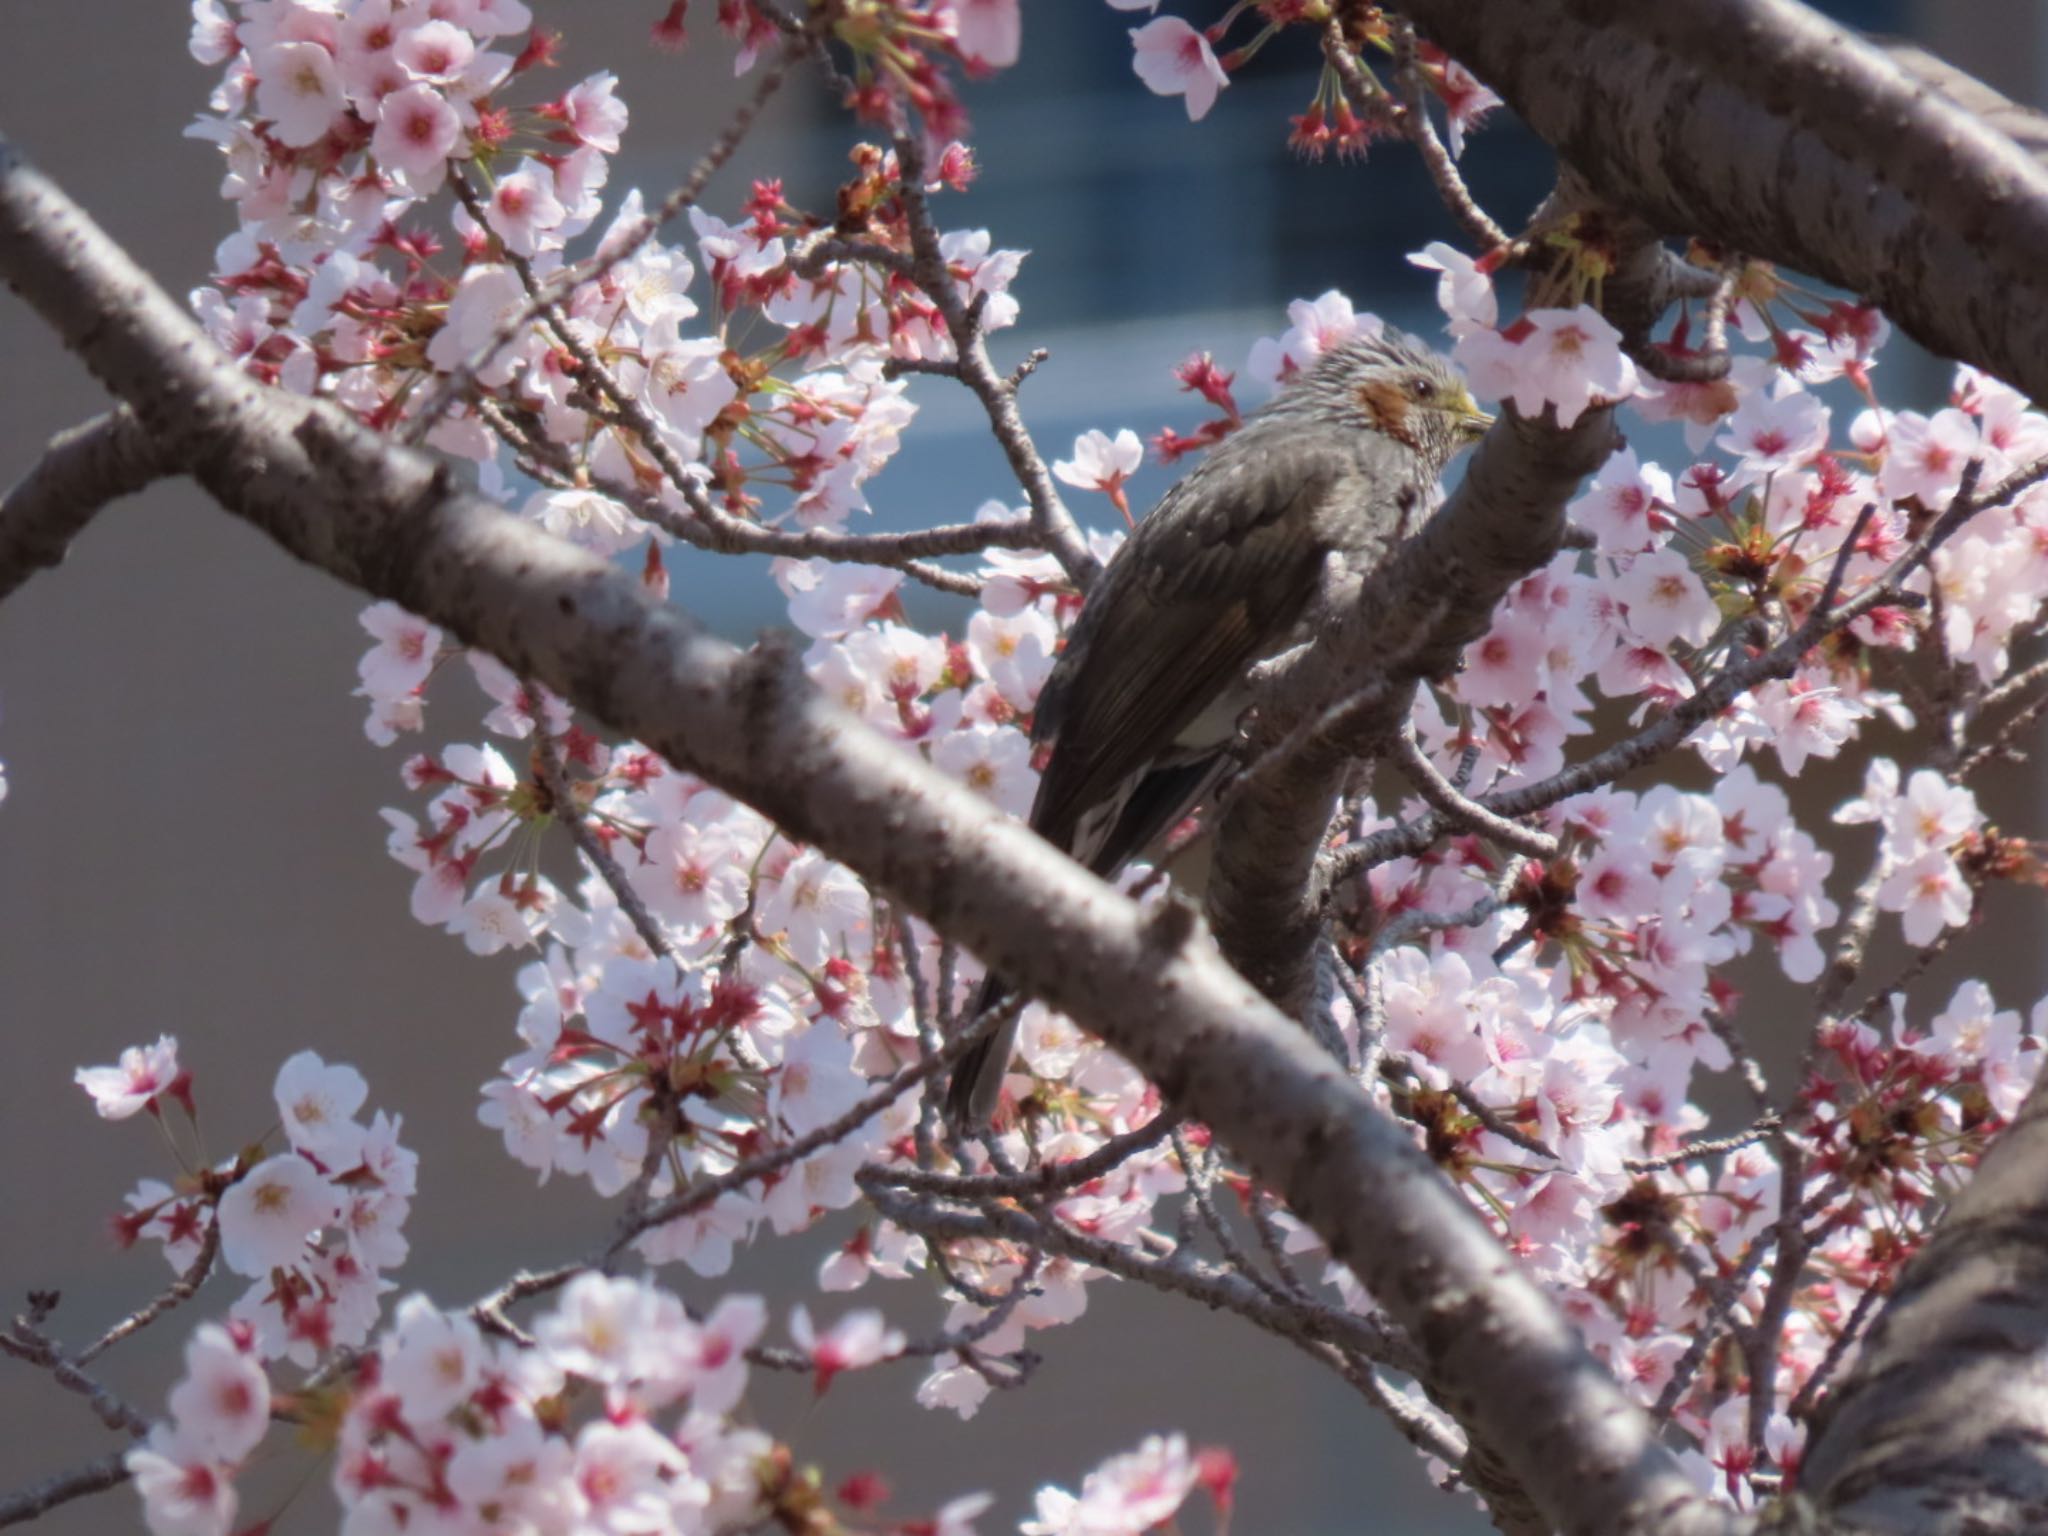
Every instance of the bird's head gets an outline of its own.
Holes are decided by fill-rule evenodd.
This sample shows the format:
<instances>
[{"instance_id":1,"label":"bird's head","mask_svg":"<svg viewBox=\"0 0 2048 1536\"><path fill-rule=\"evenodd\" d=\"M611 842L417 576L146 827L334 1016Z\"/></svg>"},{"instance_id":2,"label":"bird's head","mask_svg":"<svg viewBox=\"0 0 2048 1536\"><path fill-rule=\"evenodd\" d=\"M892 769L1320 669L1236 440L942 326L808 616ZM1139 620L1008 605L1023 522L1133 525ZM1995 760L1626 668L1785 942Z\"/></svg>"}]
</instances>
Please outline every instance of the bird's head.
<instances>
[{"instance_id":1,"label":"bird's head","mask_svg":"<svg viewBox=\"0 0 2048 1536\"><path fill-rule=\"evenodd\" d=\"M1355 336L1325 350L1287 389L1282 399L1400 442L1439 469L1459 451L1482 436L1494 419L1478 407L1465 383L1449 360L1412 338L1390 329L1371 336Z\"/></svg>"}]
</instances>

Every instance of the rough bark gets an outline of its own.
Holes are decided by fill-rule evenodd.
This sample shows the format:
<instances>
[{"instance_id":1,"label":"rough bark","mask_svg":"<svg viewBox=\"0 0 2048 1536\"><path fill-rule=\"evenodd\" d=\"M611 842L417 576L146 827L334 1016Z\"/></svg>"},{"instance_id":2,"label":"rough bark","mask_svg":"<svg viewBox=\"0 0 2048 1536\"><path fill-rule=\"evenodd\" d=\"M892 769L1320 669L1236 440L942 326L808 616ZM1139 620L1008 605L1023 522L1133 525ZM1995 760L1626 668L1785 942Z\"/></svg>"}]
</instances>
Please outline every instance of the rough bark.
<instances>
[{"instance_id":1,"label":"rough bark","mask_svg":"<svg viewBox=\"0 0 2048 1536\"><path fill-rule=\"evenodd\" d=\"M34 466L0 500L0 600L37 572L61 564L74 540L105 504L143 488L172 471L153 441L124 407L57 434Z\"/></svg>"},{"instance_id":2,"label":"rough bark","mask_svg":"<svg viewBox=\"0 0 2048 1536\"><path fill-rule=\"evenodd\" d=\"M1802 1470L1801 1485L1834 1530L1880 1536L1935 1536L2048 1530L2048 1310L2048 1088L2038 1082L2013 1125L1999 1137L1928 1243L1907 1267L1850 1372L1827 1399Z\"/></svg>"},{"instance_id":3,"label":"rough bark","mask_svg":"<svg viewBox=\"0 0 2048 1536\"><path fill-rule=\"evenodd\" d=\"M1411 0L1402 9L1506 100L1602 197L1670 235L1698 237L1822 277L1882 306L1893 321L1931 350L1977 364L2041 399L2048 394L2048 169L1933 86L1914 80L1873 45L1791 0L1688 0L1683 4L1642 4L1629 0Z\"/></svg>"}]
</instances>

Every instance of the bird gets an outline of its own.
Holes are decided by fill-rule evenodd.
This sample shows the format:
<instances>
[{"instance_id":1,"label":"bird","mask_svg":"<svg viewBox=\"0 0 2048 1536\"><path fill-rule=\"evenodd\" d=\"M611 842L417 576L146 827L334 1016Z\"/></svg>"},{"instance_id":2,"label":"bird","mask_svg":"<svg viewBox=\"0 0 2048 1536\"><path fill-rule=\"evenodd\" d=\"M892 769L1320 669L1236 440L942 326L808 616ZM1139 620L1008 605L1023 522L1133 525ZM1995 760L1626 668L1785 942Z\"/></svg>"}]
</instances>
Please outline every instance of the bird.
<instances>
[{"instance_id":1,"label":"bird","mask_svg":"<svg viewBox=\"0 0 2048 1536\"><path fill-rule=\"evenodd\" d=\"M1214 791L1228 771L1239 719L1250 703L1252 669L1300 645L1356 598L1365 579L1434 508L1443 469L1491 425L1451 362L1412 337L1384 328L1329 344L1167 492L1102 569L1036 702L1030 727L1035 750L1046 753L1028 824L1038 834L1104 879L1149 849ZM946 1119L959 1131L984 1128L995 1113L1019 1028L1015 1013L959 1059L947 1090ZM1013 990L993 971L981 983L967 1021L979 1019Z\"/></svg>"}]
</instances>

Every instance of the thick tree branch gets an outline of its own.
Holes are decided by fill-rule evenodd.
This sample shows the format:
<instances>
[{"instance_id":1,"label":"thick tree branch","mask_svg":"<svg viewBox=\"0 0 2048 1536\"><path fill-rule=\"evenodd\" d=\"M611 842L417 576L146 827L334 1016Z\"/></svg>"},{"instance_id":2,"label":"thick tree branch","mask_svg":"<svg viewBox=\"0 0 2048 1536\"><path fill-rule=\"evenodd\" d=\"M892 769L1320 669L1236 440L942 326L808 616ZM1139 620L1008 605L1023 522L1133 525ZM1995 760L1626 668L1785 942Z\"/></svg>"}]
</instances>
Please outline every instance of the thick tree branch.
<instances>
[{"instance_id":1,"label":"thick tree branch","mask_svg":"<svg viewBox=\"0 0 2048 1536\"><path fill-rule=\"evenodd\" d=\"M1644 5L1625 0L1410 0L1402 7L1420 27L1492 87L1604 197L1668 234L1698 237L1812 273L1880 305L1899 326L1934 351L1974 362L2038 398L2048 398L2048 271L2038 258L2048 246L2048 169L1939 91L1913 80L1873 46L1792 0L1691 0L1681 5Z\"/></svg>"},{"instance_id":2,"label":"thick tree branch","mask_svg":"<svg viewBox=\"0 0 2048 1536\"><path fill-rule=\"evenodd\" d=\"M1924 1248L1905 1269L1848 1374L1822 1404L1802 1466L1801 1490L1827 1513L1830 1530L1879 1533L2042 1530L2048 1524L2048 1376L2041 1365L2048 1348L2048 1114L2048 1078L2031 1091L2016 1120L1994 1143Z\"/></svg>"},{"instance_id":3,"label":"thick tree branch","mask_svg":"<svg viewBox=\"0 0 2048 1536\"><path fill-rule=\"evenodd\" d=\"M1552 559L1562 543L1565 503L1614 446L1611 411L1589 410L1568 431L1507 412L1476 452L1458 490L1367 584L1361 600L1345 621L1326 630L1263 692L1253 747L1273 754L1253 767L1223 813L1209 898L1211 916L1226 954L1278 1004L1300 1017L1314 996L1314 949L1320 931L1322 892L1315 865L1340 793L1360 756L1392 737L1404 720L1415 683L1454 672L1464 646L1485 633L1497 604L1513 585ZM1359 696L1365 707L1325 714L1327 699ZM1300 737L1298 721L1322 722Z\"/></svg>"},{"instance_id":4,"label":"thick tree branch","mask_svg":"<svg viewBox=\"0 0 2048 1536\"><path fill-rule=\"evenodd\" d=\"M74 539L105 505L175 471L125 406L56 434L35 466L0 499L0 599L4 599L38 570L60 565Z\"/></svg>"},{"instance_id":5,"label":"thick tree branch","mask_svg":"<svg viewBox=\"0 0 2048 1536\"><path fill-rule=\"evenodd\" d=\"M1589 1533L1735 1531L1737 1517L1702 1500L1648 1422L1402 1129L1377 1112L1346 1075L1211 950L1177 903L1151 915L956 784L827 702L775 647L744 656L649 598L633 578L454 487L446 470L322 406L267 390L227 362L171 300L59 192L0 143L0 272L226 508L342 580L426 616L755 807L844 862L1101 1035L1155 1078L1172 1101L1207 1122L1348 1264L1421 1349L1438 1399L1502 1454L1512 1475L1561 1530Z\"/></svg>"}]
</instances>

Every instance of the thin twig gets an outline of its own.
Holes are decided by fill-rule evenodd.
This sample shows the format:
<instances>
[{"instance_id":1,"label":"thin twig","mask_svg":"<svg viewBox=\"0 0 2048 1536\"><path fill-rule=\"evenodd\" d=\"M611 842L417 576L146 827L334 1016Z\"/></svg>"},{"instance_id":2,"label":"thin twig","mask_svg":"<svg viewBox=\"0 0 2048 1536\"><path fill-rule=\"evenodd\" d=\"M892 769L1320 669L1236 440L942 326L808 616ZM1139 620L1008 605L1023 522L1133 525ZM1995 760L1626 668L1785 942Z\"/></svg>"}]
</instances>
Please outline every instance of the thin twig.
<instances>
[{"instance_id":1,"label":"thin twig","mask_svg":"<svg viewBox=\"0 0 2048 1536\"><path fill-rule=\"evenodd\" d=\"M1118 1168L1131 1157L1160 1144L1184 1123L1172 1112L1161 1112L1141 1127L1109 1139L1081 1158L1043 1163L1019 1174L942 1174L907 1168L896 1164L865 1165L862 1173L900 1188L960 1200L1015 1199L1031 1201L1089 1184Z\"/></svg>"},{"instance_id":2,"label":"thin twig","mask_svg":"<svg viewBox=\"0 0 2048 1536\"><path fill-rule=\"evenodd\" d=\"M916 282L937 307L953 345L958 379L976 396L1029 504L1032 522L1043 547L1053 555L1077 586L1085 591L1099 572L1099 565L1068 511L1016 405L1016 387L996 371L987 350L980 309L967 303L943 256L937 227L925 195L923 147L916 134L901 131L896 137L900 192L911 248Z\"/></svg>"},{"instance_id":3,"label":"thin twig","mask_svg":"<svg viewBox=\"0 0 2048 1536\"><path fill-rule=\"evenodd\" d=\"M1421 909L1414 909L1396 914L1373 935L1368 959L1375 960L1399 946L1426 933L1476 927L1512 904L1510 894L1521 873L1521 866L1512 860L1505 862L1502 871L1485 893L1464 908L1447 913L1434 913Z\"/></svg>"},{"instance_id":4,"label":"thin twig","mask_svg":"<svg viewBox=\"0 0 2048 1536\"><path fill-rule=\"evenodd\" d=\"M1393 21L1394 75L1402 107L1394 126L1413 144L1442 203L1484 254L1514 245L1510 237L1478 204L1429 116L1412 23L1403 18ZM1331 54L1333 33L1337 52L1347 55L1340 24L1333 20L1325 31L1325 57ZM1351 80L1339 69L1349 96Z\"/></svg>"},{"instance_id":5,"label":"thin twig","mask_svg":"<svg viewBox=\"0 0 2048 1536\"><path fill-rule=\"evenodd\" d=\"M1802 1146L1781 1130L1774 1138L1780 1167L1780 1214L1775 1226L1776 1261L1757 1320L1742 1343L1745 1365L1749 1375L1748 1408L1748 1443L1753 1460L1760 1465L1766 1460L1765 1435L1775 1405L1781 1338L1801 1279L1809 1247L1800 1194L1805 1172L1805 1158Z\"/></svg>"},{"instance_id":6,"label":"thin twig","mask_svg":"<svg viewBox=\"0 0 2048 1536\"><path fill-rule=\"evenodd\" d=\"M973 1209L935 1202L883 1186L863 1175L860 1182L870 1201L888 1219L907 1230L942 1239L1003 1238L1067 1257L1167 1292L1188 1296L1213 1308L1230 1311L1269 1332L1291 1340L1338 1344L1372 1360L1414 1375L1424 1367L1407 1337L1376 1316L1364 1316L1292 1296L1275 1296L1244 1277L1184 1251L1162 1258L1149 1258L1130 1246L1086 1234L1012 1205L992 1202Z\"/></svg>"},{"instance_id":7,"label":"thin twig","mask_svg":"<svg viewBox=\"0 0 2048 1536\"><path fill-rule=\"evenodd\" d=\"M1861 1336L1864 1328L1887 1293L1877 1285L1864 1291L1826 1351L1821 1361L1788 1406L1787 1416L1794 1421L1804 1420L1811 1415L1826 1384Z\"/></svg>"},{"instance_id":8,"label":"thin twig","mask_svg":"<svg viewBox=\"0 0 2048 1536\"><path fill-rule=\"evenodd\" d=\"M1783 1122L1774 1112L1739 1132L1722 1137L1694 1140L1683 1145L1670 1153L1648 1158L1625 1159L1622 1166L1630 1173L1643 1174L1669 1170L1700 1159L1728 1154L1766 1140Z\"/></svg>"},{"instance_id":9,"label":"thin twig","mask_svg":"<svg viewBox=\"0 0 2048 1536\"><path fill-rule=\"evenodd\" d=\"M561 823L566 827L580 852L601 878L645 945L655 957L673 958L673 952L665 933L624 871L582 813L564 769L559 748L542 723L536 722L533 762Z\"/></svg>"},{"instance_id":10,"label":"thin twig","mask_svg":"<svg viewBox=\"0 0 2048 1536\"><path fill-rule=\"evenodd\" d=\"M1737 1265L1709 1295L1703 1312L1689 1324L1692 1339L1678 1361L1652 1409L1652 1417L1660 1424L1667 1422L1690 1386L1706 1356L1721 1335L1720 1325L1770 1250L1771 1238L1767 1233L1749 1243Z\"/></svg>"},{"instance_id":11,"label":"thin twig","mask_svg":"<svg viewBox=\"0 0 2048 1536\"><path fill-rule=\"evenodd\" d=\"M1019 997L991 1009L948 1041L938 1053L925 1056L898 1071L842 1114L785 1145L744 1160L722 1175L702 1180L646 1208L627 1229L615 1234L604 1255L608 1258L639 1234L702 1210L726 1194L771 1177L813 1153L839 1141L925 1080L949 1068L1024 1003Z\"/></svg>"},{"instance_id":12,"label":"thin twig","mask_svg":"<svg viewBox=\"0 0 2048 1536\"><path fill-rule=\"evenodd\" d=\"M0 1528L34 1519L72 1500L116 1487L130 1480L125 1451L111 1453L28 1486L0 1500Z\"/></svg>"},{"instance_id":13,"label":"thin twig","mask_svg":"<svg viewBox=\"0 0 2048 1536\"><path fill-rule=\"evenodd\" d=\"M1467 797L1441 773L1419 746L1412 723L1405 724L1392 740L1390 754L1424 801L1451 823L1541 862L1556 858L1560 846L1556 837L1499 817Z\"/></svg>"},{"instance_id":14,"label":"thin twig","mask_svg":"<svg viewBox=\"0 0 2048 1536\"><path fill-rule=\"evenodd\" d=\"M7 1334L0 1334L0 1351L48 1372L61 1386L85 1399L101 1422L111 1429L125 1432L138 1439L148 1434L150 1420L111 1389L84 1371L26 1316L16 1316Z\"/></svg>"},{"instance_id":15,"label":"thin twig","mask_svg":"<svg viewBox=\"0 0 2048 1536\"><path fill-rule=\"evenodd\" d=\"M1173 1137L1175 1150L1186 1177L1187 1197L1214 1242L1227 1267L1276 1300L1288 1300L1287 1290L1266 1276L1230 1230L1215 1205L1213 1197L1214 1158L1193 1147L1183 1132L1176 1130Z\"/></svg>"},{"instance_id":16,"label":"thin twig","mask_svg":"<svg viewBox=\"0 0 2048 1536\"><path fill-rule=\"evenodd\" d=\"M199 1250L190 1264L166 1289L141 1308L114 1324L74 1357L76 1365L86 1365L116 1344L147 1327L162 1316L190 1299L209 1274L218 1251L219 1233L217 1220L208 1220Z\"/></svg>"}]
</instances>

